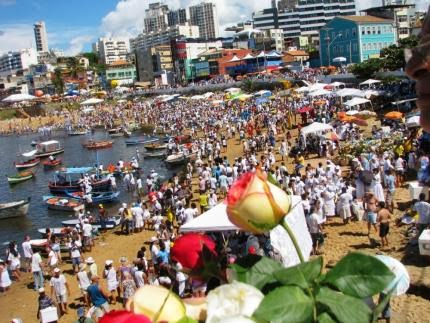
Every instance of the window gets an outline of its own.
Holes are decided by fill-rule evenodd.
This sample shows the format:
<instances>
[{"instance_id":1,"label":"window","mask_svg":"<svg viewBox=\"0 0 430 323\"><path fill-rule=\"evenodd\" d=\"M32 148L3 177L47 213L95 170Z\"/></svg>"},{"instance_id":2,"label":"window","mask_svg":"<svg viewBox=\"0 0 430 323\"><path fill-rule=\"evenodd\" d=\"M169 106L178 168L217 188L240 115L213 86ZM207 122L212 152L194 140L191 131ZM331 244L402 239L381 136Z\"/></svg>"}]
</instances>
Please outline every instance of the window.
<instances>
[{"instance_id":1,"label":"window","mask_svg":"<svg viewBox=\"0 0 430 323\"><path fill-rule=\"evenodd\" d=\"M370 27L366 27L367 33L368 35L371 34L371 28Z\"/></svg>"},{"instance_id":2,"label":"window","mask_svg":"<svg viewBox=\"0 0 430 323\"><path fill-rule=\"evenodd\" d=\"M363 51L367 50L367 44L365 43L362 44Z\"/></svg>"},{"instance_id":3,"label":"window","mask_svg":"<svg viewBox=\"0 0 430 323\"><path fill-rule=\"evenodd\" d=\"M364 35L365 35L365 28L363 27L361 27L361 34Z\"/></svg>"},{"instance_id":4,"label":"window","mask_svg":"<svg viewBox=\"0 0 430 323\"><path fill-rule=\"evenodd\" d=\"M354 27L352 30L352 37L355 37L356 35L356 30Z\"/></svg>"},{"instance_id":5,"label":"window","mask_svg":"<svg viewBox=\"0 0 430 323\"><path fill-rule=\"evenodd\" d=\"M381 28L379 25L377 28L377 33L380 34L381 34Z\"/></svg>"},{"instance_id":6,"label":"window","mask_svg":"<svg viewBox=\"0 0 430 323\"><path fill-rule=\"evenodd\" d=\"M349 38L349 30L346 30L345 33L345 38Z\"/></svg>"},{"instance_id":7,"label":"window","mask_svg":"<svg viewBox=\"0 0 430 323\"><path fill-rule=\"evenodd\" d=\"M372 28L372 34L376 34L376 28L374 25Z\"/></svg>"},{"instance_id":8,"label":"window","mask_svg":"<svg viewBox=\"0 0 430 323\"><path fill-rule=\"evenodd\" d=\"M384 43L380 42L378 44L378 49L382 49L383 48L383 44Z\"/></svg>"}]
</instances>

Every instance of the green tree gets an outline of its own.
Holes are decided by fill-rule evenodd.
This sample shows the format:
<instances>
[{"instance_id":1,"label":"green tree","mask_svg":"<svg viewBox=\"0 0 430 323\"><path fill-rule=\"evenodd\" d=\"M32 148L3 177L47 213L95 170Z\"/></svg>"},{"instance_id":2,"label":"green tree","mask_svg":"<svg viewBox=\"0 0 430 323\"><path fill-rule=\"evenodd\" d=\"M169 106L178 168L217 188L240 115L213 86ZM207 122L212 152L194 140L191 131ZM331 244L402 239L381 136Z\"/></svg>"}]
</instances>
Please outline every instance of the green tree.
<instances>
[{"instance_id":1,"label":"green tree","mask_svg":"<svg viewBox=\"0 0 430 323\"><path fill-rule=\"evenodd\" d=\"M99 62L97 54L96 54L92 52L85 52L87 53L83 53L82 56L88 59L89 63L90 66L92 67L98 64Z\"/></svg>"},{"instance_id":2,"label":"green tree","mask_svg":"<svg viewBox=\"0 0 430 323\"><path fill-rule=\"evenodd\" d=\"M366 79L370 78L375 75L374 74L380 70L381 66L381 59L377 58L372 58L360 63L354 65L350 68L350 72L352 73L360 79Z\"/></svg>"},{"instance_id":3,"label":"green tree","mask_svg":"<svg viewBox=\"0 0 430 323\"><path fill-rule=\"evenodd\" d=\"M381 50L382 65L384 69L391 70L397 70L405 67L404 50L407 48L412 48L418 46L418 37L414 35L408 38L400 39L398 45L392 45L388 47Z\"/></svg>"},{"instance_id":4,"label":"green tree","mask_svg":"<svg viewBox=\"0 0 430 323\"><path fill-rule=\"evenodd\" d=\"M59 94L63 94L64 92L64 81L62 77L62 72L60 68L56 68L54 71L54 76L52 82L55 87L56 92Z\"/></svg>"}]
</instances>

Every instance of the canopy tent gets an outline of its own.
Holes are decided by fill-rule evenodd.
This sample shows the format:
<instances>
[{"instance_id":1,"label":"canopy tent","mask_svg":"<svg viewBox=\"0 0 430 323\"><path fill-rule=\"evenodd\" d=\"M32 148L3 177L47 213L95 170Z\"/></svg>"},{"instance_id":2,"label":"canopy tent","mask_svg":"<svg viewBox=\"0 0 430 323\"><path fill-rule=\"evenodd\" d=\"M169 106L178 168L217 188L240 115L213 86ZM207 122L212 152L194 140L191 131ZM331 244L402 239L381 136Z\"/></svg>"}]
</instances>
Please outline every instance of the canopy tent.
<instances>
[{"instance_id":1,"label":"canopy tent","mask_svg":"<svg viewBox=\"0 0 430 323\"><path fill-rule=\"evenodd\" d=\"M324 89L328 84L324 83L316 83L311 85L307 88L309 88L309 92L312 92L318 90Z\"/></svg>"},{"instance_id":2,"label":"canopy tent","mask_svg":"<svg viewBox=\"0 0 430 323\"><path fill-rule=\"evenodd\" d=\"M343 104L350 107L359 105L364 104L371 102L370 100L362 98L356 97L355 97L350 100L347 101Z\"/></svg>"},{"instance_id":3,"label":"canopy tent","mask_svg":"<svg viewBox=\"0 0 430 323\"><path fill-rule=\"evenodd\" d=\"M36 99L36 96L31 95L27 94L13 94L7 97L2 100L4 102L10 102L12 103L26 101L30 101Z\"/></svg>"},{"instance_id":4,"label":"canopy tent","mask_svg":"<svg viewBox=\"0 0 430 323\"><path fill-rule=\"evenodd\" d=\"M80 103L80 105L93 105L101 103L105 100L96 98L91 98L89 99L88 99Z\"/></svg>"},{"instance_id":5,"label":"canopy tent","mask_svg":"<svg viewBox=\"0 0 430 323\"><path fill-rule=\"evenodd\" d=\"M321 135L328 132L333 131L333 127L331 125L317 122L313 122L313 123L307 126L302 128L300 132L303 137L305 145L306 145L306 137L311 134L314 134Z\"/></svg>"},{"instance_id":6,"label":"canopy tent","mask_svg":"<svg viewBox=\"0 0 430 323\"><path fill-rule=\"evenodd\" d=\"M185 224L180 227L179 232L208 232L235 231L240 229L229 220L226 210L226 204L221 203ZM306 223L303 209L300 196L292 196L292 207L285 220L288 224L295 235L305 260L308 260L312 249L312 241ZM296 265L300 262L292 242L285 230L282 226L279 225L270 231L270 237L272 246L281 254L283 264L287 267Z\"/></svg>"},{"instance_id":7,"label":"canopy tent","mask_svg":"<svg viewBox=\"0 0 430 323\"><path fill-rule=\"evenodd\" d=\"M267 54L266 53L266 57L270 58L274 58L281 57L283 56L279 54L275 51L273 51L271 52Z\"/></svg>"},{"instance_id":8,"label":"canopy tent","mask_svg":"<svg viewBox=\"0 0 430 323\"><path fill-rule=\"evenodd\" d=\"M308 94L308 95L312 97L319 96L329 95L333 94L333 92L323 89L318 89L320 90L316 90Z\"/></svg>"},{"instance_id":9,"label":"canopy tent","mask_svg":"<svg viewBox=\"0 0 430 323\"><path fill-rule=\"evenodd\" d=\"M345 62L348 60L344 57L337 57L332 60L332 61L336 63Z\"/></svg>"},{"instance_id":10,"label":"canopy tent","mask_svg":"<svg viewBox=\"0 0 430 323\"><path fill-rule=\"evenodd\" d=\"M272 96L272 92L268 90L262 90L260 91L259 91L254 94L255 96L264 97L268 97Z\"/></svg>"},{"instance_id":11,"label":"canopy tent","mask_svg":"<svg viewBox=\"0 0 430 323\"><path fill-rule=\"evenodd\" d=\"M364 93L366 98L371 98L373 96L378 96L384 93L383 91L371 90L365 90Z\"/></svg>"},{"instance_id":12,"label":"canopy tent","mask_svg":"<svg viewBox=\"0 0 430 323\"><path fill-rule=\"evenodd\" d=\"M336 88L340 87L341 86L345 86L345 83L336 81L337 82L333 82L328 85L330 85Z\"/></svg>"},{"instance_id":13,"label":"canopy tent","mask_svg":"<svg viewBox=\"0 0 430 323\"><path fill-rule=\"evenodd\" d=\"M262 51L255 57L257 58L261 58L266 56L265 52L263 51Z\"/></svg>"},{"instance_id":14,"label":"canopy tent","mask_svg":"<svg viewBox=\"0 0 430 323\"><path fill-rule=\"evenodd\" d=\"M350 96L353 97L363 97L365 96L364 92L358 89L350 88L346 88L336 91L336 95L340 97Z\"/></svg>"},{"instance_id":15,"label":"canopy tent","mask_svg":"<svg viewBox=\"0 0 430 323\"><path fill-rule=\"evenodd\" d=\"M204 94L202 95L206 98L209 98L213 96L215 94L212 92L207 92Z\"/></svg>"},{"instance_id":16,"label":"canopy tent","mask_svg":"<svg viewBox=\"0 0 430 323\"><path fill-rule=\"evenodd\" d=\"M380 80L370 79L367 80L359 84L362 85L370 85L382 82Z\"/></svg>"},{"instance_id":17,"label":"canopy tent","mask_svg":"<svg viewBox=\"0 0 430 323\"><path fill-rule=\"evenodd\" d=\"M253 59L257 58L253 56L249 53L241 59L243 59L244 60Z\"/></svg>"},{"instance_id":18,"label":"canopy tent","mask_svg":"<svg viewBox=\"0 0 430 323\"><path fill-rule=\"evenodd\" d=\"M202 100L206 99L206 97L201 95L195 95L190 98L192 100Z\"/></svg>"},{"instance_id":19,"label":"canopy tent","mask_svg":"<svg viewBox=\"0 0 430 323\"><path fill-rule=\"evenodd\" d=\"M243 60L241 59L235 55L233 57L229 62L235 62Z\"/></svg>"},{"instance_id":20,"label":"canopy tent","mask_svg":"<svg viewBox=\"0 0 430 323\"><path fill-rule=\"evenodd\" d=\"M297 92L300 93L308 92L310 91L308 86L302 86L304 87L300 87L294 90Z\"/></svg>"}]
</instances>

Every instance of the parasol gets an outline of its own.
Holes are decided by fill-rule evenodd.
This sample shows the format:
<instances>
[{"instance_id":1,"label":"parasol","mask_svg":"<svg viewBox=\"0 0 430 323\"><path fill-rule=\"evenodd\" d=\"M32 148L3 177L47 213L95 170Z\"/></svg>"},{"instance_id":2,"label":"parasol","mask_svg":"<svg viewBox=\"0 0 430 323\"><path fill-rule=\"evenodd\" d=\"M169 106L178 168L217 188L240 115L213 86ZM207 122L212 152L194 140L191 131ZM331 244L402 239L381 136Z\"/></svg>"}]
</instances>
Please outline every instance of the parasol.
<instances>
[{"instance_id":1,"label":"parasol","mask_svg":"<svg viewBox=\"0 0 430 323\"><path fill-rule=\"evenodd\" d=\"M391 112L390 112L384 115L384 118L388 119L397 120L401 119L403 116L403 114L401 112L393 111Z\"/></svg>"},{"instance_id":2,"label":"parasol","mask_svg":"<svg viewBox=\"0 0 430 323\"><path fill-rule=\"evenodd\" d=\"M383 255L376 255L375 257L382 262L394 273L395 277L393 281L387 286L383 292L387 294L392 291L392 295L397 296L405 294L409 287L410 283L410 278L407 270L405 266L401 262L394 258L389 256Z\"/></svg>"}]
</instances>

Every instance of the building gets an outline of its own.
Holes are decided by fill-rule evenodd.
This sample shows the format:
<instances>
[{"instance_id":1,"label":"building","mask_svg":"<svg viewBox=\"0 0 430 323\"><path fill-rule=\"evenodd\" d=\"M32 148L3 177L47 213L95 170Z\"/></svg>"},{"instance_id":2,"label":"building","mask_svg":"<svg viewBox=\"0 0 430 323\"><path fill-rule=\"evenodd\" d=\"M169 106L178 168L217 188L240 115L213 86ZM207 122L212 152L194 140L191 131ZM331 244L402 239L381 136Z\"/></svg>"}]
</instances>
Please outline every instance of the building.
<instances>
[{"instance_id":1,"label":"building","mask_svg":"<svg viewBox=\"0 0 430 323\"><path fill-rule=\"evenodd\" d=\"M376 58L380 56L381 49L388 47L396 42L393 26L394 21L371 16L346 16L344 17L337 17L330 21L320 32L320 57L321 65L329 66L333 64L333 59L337 57L345 57L345 64L354 63L359 63L371 58Z\"/></svg>"},{"instance_id":2,"label":"building","mask_svg":"<svg viewBox=\"0 0 430 323\"><path fill-rule=\"evenodd\" d=\"M173 79L173 75L174 67L172 53L170 44L168 45L163 45L157 46L147 49L137 49L135 53L136 59L137 78L139 82L144 82L161 84L166 84L166 80L158 82L157 79L161 79L168 75L168 84L172 83Z\"/></svg>"},{"instance_id":3,"label":"building","mask_svg":"<svg viewBox=\"0 0 430 323\"><path fill-rule=\"evenodd\" d=\"M125 61L129 50L129 42L127 39L119 38L100 38L98 41L98 47L99 59L102 64L109 65L117 61Z\"/></svg>"},{"instance_id":4,"label":"building","mask_svg":"<svg viewBox=\"0 0 430 323\"><path fill-rule=\"evenodd\" d=\"M189 7L189 11L190 23L192 25L198 26L199 28L200 37L206 39L217 38L219 35L219 26L216 7L214 3L207 2L202 2L202 3Z\"/></svg>"},{"instance_id":5,"label":"building","mask_svg":"<svg viewBox=\"0 0 430 323\"><path fill-rule=\"evenodd\" d=\"M122 85L126 85L133 84L137 79L137 74L136 67L128 62L124 60L118 60L111 64L107 65L104 75L104 79L108 87L111 86L113 80L118 86Z\"/></svg>"},{"instance_id":6,"label":"building","mask_svg":"<svg viewBox=\"0 0 430 323\"><path fill-rule=\"evenodd\" d=\"M158 3L150 3L149 8L145 10L144 27L145 32L149 33L150 32L156 32L160 30L164 29L168 26L168 22L167 15L169 11L168 6L162 4Z\"/></svg>"},{"instance_id":7,"label":"building","mask_svg":"<svg viewBox=\"0 0 430 323\"><path fill-rule=\"evenodd\" d=\"M300 50L294 49L296 50L290 50L285 52L284 55L283 59L284 63L289 63L298 62L302 63L308 60L309 59L309 55L306 51Z\"/></svg>"},{"instance_id":8,"label":"building","mask_svg":"<svg viewBox=\"0 0 430 323\"><path fill-rule=\"evenodd\" d=\"M170 10L167 14L167 16L168 26L172 26L179 25L187 23L188 19L187 16L187 10L183 8L179 8L181 9L174 10Z\"/></svg>"},{"instance_id":9,"label":"building","mask_svg":"<svg viewBox=\"0 0 430 323\"><path fill-rule=\"evenodd\" d=\"M138 49L147 49L156 46L166 44L170 44L171 40L175 39L181 36L188 38L199 38L199 27L186 24L184 25L177 25L172 27L168 27L162 30L155 32L145 33L139 34L136 38L130 39L130 46L132 52Z\"/></svg>"},{"instance_id":10,"label":"building","mask_svg":"<svg viewBox=\"0 0 430 323\"><path fill-rule=\"evenodd\" d=\"M263 31L256 29L249 29L239 32L234 35L233 46L234 48L247 49L259 50L270 49L271 46L269 45L265 49L265 34Z\"/></svg>"},{"instance_id":11,"label":"building","mask_svg":"<svg viewBox=\"0 0 430 323\"><path fill-rule=\"evenodd\" d=\"M48 47L48 39L47 35L46 28L44 21L39 21L34 24L34 32L35 38L36 48L38 52L48 52L49 48Z\"/></svg>"},{"instance_id":12,"label":"building","mask_svg":"<svg viewBox=\"0 0 430 323\"><path fill-rule=\"evenodd\" d=\"M276 8L268 8L253 14L254 28L263 30L280 29L284 30L284 39L291 45L297 45L310 43L319 47L319 30L330 20L337 16L355 15L356 11L355 0L299 0L293 9L282 11ZM300 39L300 37L309 39L306 41Z\"/></svg>"},{"instance_id":13,"label":"building","mask_svg":"<svg viewBox=\"0 0 430 323\"><path fill-rule=\"evenodd\" d=\"M234 26L227 27L225 30L226 31L231 31L237 33L245 30L249 30L253 29L253 22L251 21L244 21L246 22L241 22Z\"/></svg>"},{"instance_id":14,"label":"building","mask_svg":"<svg viewBox=\"0 0 430 323\"><path fill-rule=\"evenodd\" d=\"M19 51L11 52L6 53L0 56L0 73L4 75L11 74L17 71L27 70L31 65L38 63L37 52L31 48L23 49Z\"/></svg>"},{"instance_id":15,"label":"building","mask_svg":"<svg viewBox=\"0 0 430 323\"><path fill-rule=\"evenodd\" d=\"M297 4L298 0L281 0L279 1L278 2L277 7L279 11L290 10L294 9L294 8Z\"/></svg>"},{"instance_id":16,"label":"building","mask_svg":"<svg viewBox=\"0 0 430 323\"><path fill-rule=\"evenodd\" d=\"M273 43L273 47L276 51L281 52L283 52L285 49L285 45L283 31L282 29L270 29L267 33L267 37L271 39Z\"/></svg>"}]
</instances>

